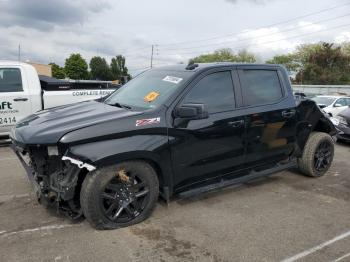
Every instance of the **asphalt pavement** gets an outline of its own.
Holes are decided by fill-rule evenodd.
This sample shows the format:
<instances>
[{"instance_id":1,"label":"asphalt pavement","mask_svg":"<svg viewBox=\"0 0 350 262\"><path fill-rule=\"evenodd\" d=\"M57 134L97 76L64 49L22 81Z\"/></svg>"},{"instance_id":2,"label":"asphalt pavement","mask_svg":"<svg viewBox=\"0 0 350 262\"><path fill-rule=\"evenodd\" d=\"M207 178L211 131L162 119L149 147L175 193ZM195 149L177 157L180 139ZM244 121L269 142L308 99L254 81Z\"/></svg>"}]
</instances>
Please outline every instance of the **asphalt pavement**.
<instances>
[{"instance_id":1,"label":"asphalt pavement","mask_svg":"<svg viewBox=\"0 0 350 262\"><path fill-rule=\"evenodd\" d=\"M73 223L68 219L47 210L36 202L31 186L20 163L8 147L0 147L0 261L7 261L151 261L283 261L287 262L298 261L350 261L350 145L337 144L334 163L327 175L317 179L305 177L292 170L283 172L237 187L228 188L217 192L204 194L190 199L172 201L169 206L159 203L154 213L147 221L131 227L110 231L98 231L90 227L85 220Z\"/></svg>"}]
</instances>

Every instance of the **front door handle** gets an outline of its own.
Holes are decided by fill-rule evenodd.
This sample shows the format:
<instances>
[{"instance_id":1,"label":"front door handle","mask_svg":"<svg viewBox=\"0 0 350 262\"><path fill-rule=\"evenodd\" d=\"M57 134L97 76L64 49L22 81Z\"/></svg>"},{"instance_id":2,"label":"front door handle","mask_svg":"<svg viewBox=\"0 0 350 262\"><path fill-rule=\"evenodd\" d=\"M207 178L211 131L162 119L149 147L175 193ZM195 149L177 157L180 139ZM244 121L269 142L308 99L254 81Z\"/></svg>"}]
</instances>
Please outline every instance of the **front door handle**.
<instances>
[{"instance_id":1,"label":"front door handle","mask_svg":"<svg viewBox=\"0 0 350 262\"><path fill-rule=\"evenodd\" d=\"M28 98L15 98L12 100L17 101L28 101Z\"/></svg>"},{"instance_id":2,"label":"front door handle","mask_svg":"<svg viewBox=\"0 0 350 262\"><path fill-rule=\"evenodd\" d=\"M245 124L244 120L240 120L236 121L228 122L228 125L236 128L239 127L240 127Z\"/></svg>"},{"instance_id":3,"label":"front door handle","mask_svg":"<svg viewBox=\"0 0 350 262\"><path fill-rule=\"evenodd\" d=\"M290 118L294 116L295 114L295 110L285 110L287 111L282 111L282 116L285 118Z\"/></svg>"}]
</instances>

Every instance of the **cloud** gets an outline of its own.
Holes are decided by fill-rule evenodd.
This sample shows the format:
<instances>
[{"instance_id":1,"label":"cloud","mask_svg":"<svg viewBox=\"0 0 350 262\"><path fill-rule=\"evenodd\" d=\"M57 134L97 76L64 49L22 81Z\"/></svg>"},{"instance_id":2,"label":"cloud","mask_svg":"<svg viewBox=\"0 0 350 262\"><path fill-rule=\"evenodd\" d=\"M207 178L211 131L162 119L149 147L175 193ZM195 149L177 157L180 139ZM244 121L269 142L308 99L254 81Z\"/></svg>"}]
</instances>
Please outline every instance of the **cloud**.
<instances>
[{"instance_id":1,"label":"cloud","mask_svg":"<svg viewBox=\"0 0 350 262\"><path fill-rule=\"evenodd\" d=\"M345 42L350 42L350 31L346 32L345 30L344 32L342 32L335 38L335 42L339 44Z\"/></svg>"},{"instance_id":2,"label":"cloud","mask_svg":"<svg viewBox=\"0 0 350 262\"><path fill-rule=\"evenodd\" d=\"M52 30L56 26L60 26L73 25L78 23L83 24L88 18L90 13L99 13L109 8L110 3L105 1L83 0L77 0L73 1L67 0L53 1L31 0L9 0L0 2L0 7L2 14L0 17L0 24L4 27L17 26L35 28L38 30L45 31Z\"/></svg>"},{"instance_id":3,"label":"cloud","mask_svg":"<svg viewBox=\"0 0 350 262\"><path fill-rule=\"evenodd\" d=\"M253 3L258 4L264 4L269 0L249 0L247 1ZM241 1L239 0L226 0L224 1L234 4L236 4ZM243 2L242 0L241 2Z\"/></svg>"},{"instance_id":4,"label":"cloud","mask_svg":"<svg viewBox=\"0 0 350 262\"><path fill-rule=\"evenodd\" d=\"M22 59L45 63L53 61L61 65L70 54L79 52L87 61L94 56L102 56L109 60L114 56L119 54L126 55L128 68L143 68L150 65L151 44L159 45L155 51L154 64L159 65L187 62L189 58L221 48L227 47L237 51L245 48L261 57L263 61L278 53L291 52L298 44L322 41L350 41L350 35L346 28L324 32L318 32L323 24L328 28L349 22L347 17L331 22L317 24L315 21L324 17L333 17L342 14L343 10L335 10L322 16L271 27L259 28L265 24L271 24L297 16L301 5L306 12L313 12L316 5L320 9L329 6L329 0L296 0L292 6L287 0L225 0L214 2L210 0L179 0L175 1L153 0L146 1L110 0L0 0L0 59L17 59L18 45L21 45ZM232 35L220 39L205 41L198 41L190 44L167 46L167 44L189 42L223 35ZM299 38L284 39L302 34L307 35ZM287 14L280 10L288 10ZM286 32L287 28L293 31Z\"/></svg>"}]
</instances>

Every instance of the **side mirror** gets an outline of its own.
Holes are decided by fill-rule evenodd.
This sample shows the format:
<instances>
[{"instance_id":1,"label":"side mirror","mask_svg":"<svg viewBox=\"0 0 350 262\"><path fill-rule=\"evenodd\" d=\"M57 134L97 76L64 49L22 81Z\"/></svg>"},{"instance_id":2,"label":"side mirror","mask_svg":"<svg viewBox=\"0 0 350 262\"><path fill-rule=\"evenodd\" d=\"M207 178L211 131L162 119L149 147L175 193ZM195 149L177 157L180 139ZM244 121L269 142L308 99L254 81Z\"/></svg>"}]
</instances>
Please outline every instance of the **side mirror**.
<instances>
[{"instance_id":1,"label":"side mirror","mask_svg":"<svg viewBox=\"0 0 350 262\"><path fill-rule=\"evenodd\" d=\"M183 119L193 120L198 119L204 119L209 117L208 112L205 105L203 104L197 104L187 103L189 104L184 104L177 108L176 107L175 113L175 117Z\"/></svg>"},{"instance_id":2,"label":"side mirror","mask_svg":"<svg viewBox=\"0 0 350 262\"><path fill-rule=\"evenodd\" d=\"M338 103L334 104L334 107L342 107L342 105Z\"/></svg>"}]
</instances>

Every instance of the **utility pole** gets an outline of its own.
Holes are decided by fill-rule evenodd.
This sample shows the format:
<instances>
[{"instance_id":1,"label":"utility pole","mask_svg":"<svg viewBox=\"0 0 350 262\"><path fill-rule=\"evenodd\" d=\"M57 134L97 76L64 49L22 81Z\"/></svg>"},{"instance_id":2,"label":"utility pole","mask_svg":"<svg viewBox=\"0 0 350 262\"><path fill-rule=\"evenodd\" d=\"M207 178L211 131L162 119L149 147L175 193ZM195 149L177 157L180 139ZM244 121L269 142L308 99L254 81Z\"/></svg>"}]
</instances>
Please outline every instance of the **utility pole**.
<instances>
[{"instance_id":1,"label":"utility pole","mask_svg":"<svg viewBox=\"0 0 350 262\"><path fill-rule=\"evenodd\" d=\"M151 68L153 68L153 63L154 49L154 45L152 45L151 56Z\"/></svg>"},{"instance_id":2,"label":"utility pole","mask_svg":"<svg viewBox=\"0 0 350 262\"><path fill-rule=\"evenodd\" d=\"M21 48L19 43L18 50L18 61L21 61Z\"/></svg>"}]
</instances>

